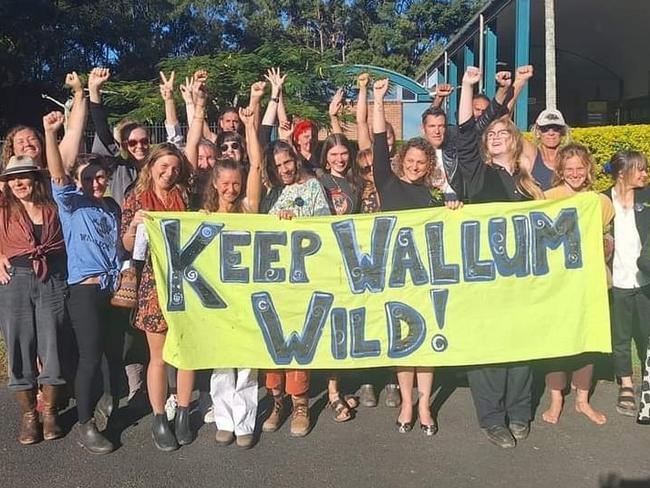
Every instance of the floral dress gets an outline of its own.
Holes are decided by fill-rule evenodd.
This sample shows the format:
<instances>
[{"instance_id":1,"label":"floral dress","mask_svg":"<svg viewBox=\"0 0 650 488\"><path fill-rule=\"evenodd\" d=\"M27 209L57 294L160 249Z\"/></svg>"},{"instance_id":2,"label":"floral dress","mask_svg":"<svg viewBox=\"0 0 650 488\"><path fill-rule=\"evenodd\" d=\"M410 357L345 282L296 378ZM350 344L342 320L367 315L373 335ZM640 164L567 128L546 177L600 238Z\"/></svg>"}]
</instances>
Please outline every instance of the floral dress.
<instances>
[{"instance_id":1,"label":"floral dress","mask_svg":"<svg viewBox=\"0 0 650 488\"><path fill-rule=\"evenodd\" d=\"M137 328L146 332L163 333L167 332L167 324L163 316L159 303L151 258L148 250L138 289L138 303L135 320L133 325ZM125 200L122 212L121 233L122 239L129 230L129 226L135 215L138 210L150 210L144 208L140 199L135 196L134 192L131 192Z\"/></svg>"},{"instance_id":2,"label":"floral dress","mask_svg":"<svg viewBox=\"0 0 650 488\"><path fill-rule=\"evenodd\" d=\"M320 215L329 215L331 214L329 205L322 187L317 178L309 178L305 182L292 184L284 187L278 198L272 206L268 213L275 214L282 210L291 210L296 217L304 217Z\"/></svg>"}]
</instances>

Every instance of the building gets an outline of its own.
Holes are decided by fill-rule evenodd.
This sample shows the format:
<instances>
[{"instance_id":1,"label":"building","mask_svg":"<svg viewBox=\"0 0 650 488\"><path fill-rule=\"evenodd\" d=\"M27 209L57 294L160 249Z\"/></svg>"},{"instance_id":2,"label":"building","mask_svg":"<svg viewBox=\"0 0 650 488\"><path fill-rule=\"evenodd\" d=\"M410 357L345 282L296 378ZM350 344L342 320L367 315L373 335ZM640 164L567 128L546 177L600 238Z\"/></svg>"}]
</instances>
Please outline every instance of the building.
<instances>
[{"instance_id":1,"label":"building","mask_svg":"<svg viewBox=\"0 0 650 488\"><path fill-rule=\"evenodd\" d=\"M643 123L650 123L650 57L646 50L650 42L650 0L555 0L555 41L557 106L563 112L568 123L573 126ZM518 65L532 64L535 68L535 76L518 101L514 118L520 128L525 129L534 121L538 113L546 107L545 92L545 17L544 0L488 0L478 14L449 41L444 50L417 78L418 82L429 89L438 83L447 82L458 87L466 65L482 66L484 77L479 88L490 97L495 91L494 74L499 69L514 70ZM449 99L449 123L455 123L458 95L456 91Z\"/></svg>"}]
</instances>

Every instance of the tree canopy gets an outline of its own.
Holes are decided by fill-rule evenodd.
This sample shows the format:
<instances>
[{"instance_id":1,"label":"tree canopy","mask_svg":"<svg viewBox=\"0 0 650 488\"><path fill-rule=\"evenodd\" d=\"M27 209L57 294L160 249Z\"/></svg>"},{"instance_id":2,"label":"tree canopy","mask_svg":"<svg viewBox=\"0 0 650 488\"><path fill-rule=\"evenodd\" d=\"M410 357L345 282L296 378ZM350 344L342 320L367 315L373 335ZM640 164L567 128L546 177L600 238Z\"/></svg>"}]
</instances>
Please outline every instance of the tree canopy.
<instances>
[{"instance_id":1,"label":"tree canopy","mask_svg":"<svg viewBox=\"0 0 650 488\"><path fill-rule=\"evenodd\" d=\"M107 99L115 113L137 115L146 120L159 120L163 114L146 101L151 97L155 98L157 70L175 70L179 77L198 67L209 69L212 76L210 82L218 106L229 103L237 96L245 96L249 84L271 66L279 66L301 76L292 76L287 87L295 110L314 111L327 92L322 86L328 67L334 64L375 64L412 76L438 52L443 42L468 20L482 0L121 0L4 0L0 5L0 89L11 96L0 105L0 133L7 125L28 119L22 111L27 105L16 100L39 97L42 91L61 97L63 77L71 70L86 73L94 66L109 66L115 75L112 87L120 95Z\"/></svg>"}]
</instances>

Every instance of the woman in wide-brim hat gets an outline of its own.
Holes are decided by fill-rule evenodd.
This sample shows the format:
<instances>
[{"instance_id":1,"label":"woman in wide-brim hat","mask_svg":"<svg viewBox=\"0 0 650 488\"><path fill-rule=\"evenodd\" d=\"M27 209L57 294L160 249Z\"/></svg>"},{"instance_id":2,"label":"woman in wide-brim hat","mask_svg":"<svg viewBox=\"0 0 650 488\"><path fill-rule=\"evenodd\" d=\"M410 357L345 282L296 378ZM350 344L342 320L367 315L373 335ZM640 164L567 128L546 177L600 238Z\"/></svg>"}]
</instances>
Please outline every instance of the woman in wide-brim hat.
<instances>
[{"instance_id":1,"label":"woman in wide-brim hat","mask_svg":"<svg viewBox=\"0 0 650 488\"><path fill-rule=\"evenodd\" d=\"M32 444L44 439L49 440L61 437L62 433L57 421L56 398L64 382L59 359L58 333L64 322L66 283L66 256L61 225L55 205L50 195L47 173L35 160L27 156L12 156L0 177L5 189L0 195L0 308L4 312L0 318L0 326L7 349L9 369L9 390L14 392L22 413L19 443ZM42 425L36 407L36 393L40 384L44 396L43 421ZM42 366L39 372L37 366L37 356Z\"/></svg>"}]
</instances>

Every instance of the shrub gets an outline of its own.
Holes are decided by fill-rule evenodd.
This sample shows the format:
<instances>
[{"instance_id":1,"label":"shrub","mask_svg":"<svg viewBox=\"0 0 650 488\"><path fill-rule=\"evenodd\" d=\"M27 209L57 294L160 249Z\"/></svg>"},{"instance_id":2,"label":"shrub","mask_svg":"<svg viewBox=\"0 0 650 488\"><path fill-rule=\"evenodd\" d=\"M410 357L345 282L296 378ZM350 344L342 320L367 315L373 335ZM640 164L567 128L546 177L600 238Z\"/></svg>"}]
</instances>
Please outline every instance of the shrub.
<instances>
[{"instance_id":1,"label":"shrub","mask_svg":"<svg viewBox=\"0 0 650 488\"><path fill-rule=\"evenodd\" d=\"M623 126L605 126L585 128L571 128L571 140L587 147L592 153L596 166L596 178L593 189L600 191L607 189L612 183L612 178L602 172L602 167L616 151L627 149L641 151L650 161L650 125L627 125ZM526 132L525 137L530 140L532 135Z\"/></svg>"}]
</instances>

